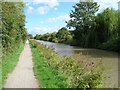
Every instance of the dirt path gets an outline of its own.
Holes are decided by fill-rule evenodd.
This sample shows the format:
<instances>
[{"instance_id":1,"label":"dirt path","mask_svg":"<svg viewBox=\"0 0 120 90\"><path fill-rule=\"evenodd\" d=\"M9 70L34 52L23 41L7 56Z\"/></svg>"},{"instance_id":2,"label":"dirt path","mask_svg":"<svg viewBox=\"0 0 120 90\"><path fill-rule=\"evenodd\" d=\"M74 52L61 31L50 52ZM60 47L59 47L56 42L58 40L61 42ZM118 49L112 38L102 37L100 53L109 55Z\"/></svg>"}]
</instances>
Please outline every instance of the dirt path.
<instances>
[{"instance_id":1,"label":"dirt path","mask_svg":"<svg viewBox=\"0 0 120 90\"><path fill-rule=\"evenodd\" d=\"M4 88L38 88L38 85L36 80L34 76L33 69L32 55L30 47L28 43L28 40L25 45L24 49L21 54L19 58L19 60L16 67L15 68L11 74L9 74L8 78L5 85L4 84Z\"/></svg>"}]
</instances>

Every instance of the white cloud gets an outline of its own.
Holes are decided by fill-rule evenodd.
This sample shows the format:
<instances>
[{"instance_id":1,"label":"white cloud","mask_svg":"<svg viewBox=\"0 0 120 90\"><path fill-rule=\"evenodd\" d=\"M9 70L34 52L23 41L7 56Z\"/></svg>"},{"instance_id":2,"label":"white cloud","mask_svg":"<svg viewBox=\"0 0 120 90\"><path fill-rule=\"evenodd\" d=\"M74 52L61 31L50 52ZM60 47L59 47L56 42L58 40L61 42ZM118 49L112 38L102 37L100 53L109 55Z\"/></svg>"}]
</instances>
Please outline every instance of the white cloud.
<instances>
[{"instance_id":1,"label":"white cloud","mask_svg":"<svg viewBox=\"0 0 120 90\"><path fill-rule=\"evenodd\" d=\"M30 29L29 28L28 33L35 35L36 34L42 34L46 32L48 32L46 31L50 29L47 28L39 27L35 27Z\"/></svg>"},{"instance_id":2,"label":"white cloud","mask_svg":"<svg viewBox=\"0 0 120 90\"><path fill-rule=\"evenodd\" d=\"M56 2L79 2L79 0L24 0L24 2L36 2L36 3L49 2L54 1L54 2L58 1ZM10 0L10 1L11 1L12 0Z\"/></svg>"},{"instance_id":3,"label":"white cloud","mask_svg":"<svg viewBox=\"0 0 120 90\"><path fill-rule=\"evenodd\" d=\"M36 12L40 14L45 14L51 10L52 9L57 10L56 6L60 5L58 4L60 3L56 0L34 0L31 2L27 2L26 5L28 7L28 11L31 12L32 12L33 9L29 6L31 5L35 6L37 4L42 4L44 6L41 6L37 8L36 7Z\"/></svg>"},{"instance_id":4,"label":"white cloud","mask_svg":"<svg viewBox=\"0 0 120 90\"><path fill-rule=\"evenodd\" d=\"M48 12L49 8L46 6L42 6L44 7L39 7L37 10L38 13L41 14L46 14Z\"/></svg>"},{"instance_id":5,"label":"white cloud","mask_svg":"<svg viewBox=\"0 0 120 90\"><path fill-rule=\"evenodd\" d=\"M96 2L107 3L119 2L119 0L93 0Z\"/></svg>"},{"instance_id":6,"label":"white cloud","mask_svg":"<svg viewBox=\"0 0 120 90\"><path fill-rule=\"evenodd\" d=\"M29 6L30 4L31 3L27 2L26 1L25 6Z\"/></svg>"},{"instance_id":7,"label":"white cloud","mask_svg":"<svg viewBox=\"0 0 120 90\"><path fill-rule=\"evenodd\" d=\"M70 19L69 15L65 14L67 15L57 16L59 17L48 18L48 20L44 21L40 21L40 25L41 24L52 22L59 21L65 21L63 22L70 20Z\"/></svg>"},{"instance_id":8,"label":"white cloud","mask_svg":"<svg viewBox=\"0 0 120 90\"><path fill-rule=\"evenodd\" d=\"M48 22L58 21L62 20L63 21L69 20L70 19L69 15L62 15L64 16L59 16L54 18L50 18L49 17Z\"/></svg>"},{"instance_id":9,"label":"white cloud","mask_svg":"<svg viewBox=\"0 0 120 90\"><path fill-rule=\"evenodd\" d=\"M33 2L35 2L37 4L44 4L50 7L54 7L60 4L58 2L57 0L33 0Z\"/></svg>"},{"instance_id":10,"label":"white cloud","mask_svg":"<svg viewBox=\"0 0 120 90\"><path fill-rule=\"evenodd\" d=\"M31 13L33 12L34 8L30 6L28 8L28 12Z\"/></svg>"},{"instance_id":11,"label":"white cloud","mask_svg":"<svg viewBox=\"0 0 120 90\"><path fill-rule=\"evenodd\" d=\"M38 8L38 13L41 14L47 14L45 13L49 12L50 8L51 9L57 10L57 8L53 8L59 5L58 1L56 0L43 0L45 1L41 0L34 0L34 2L36 2L38 4L43 4L44 6Z\"/></svg>"},{"instance_id":12,"label":"white cloud","mask_svg":"<svg viewBox=\"0 0 120 90\"><path fill-rule=\"evenodd\" d=\"M47 13L52 9L56 11L57 9L58 8L54 8L47 6L42 6L37 8L37 12L40 14L46 14Z\"/></svg>"},{"instance_id":13,"label":"white cloud","mask_svg":"<svg viewBox=\"0 0 120 90\"><path fill-rule=\"evenodd\" d=\"M58 8L54 8L55 11L59 9Z\"/></svg>"},{"instance_id":14,"label":"white cloud","mask_svg":"<svg viewBox=\"0 0 120 90\"><path fill-rule=\"evenodd\" d=\"M31 35L41 34L50 33L58 31L60 28L61 27L55 26L53 27L36 27L29 29L28 28L28 33L33 34Z\"/></svg>"},{"instance_id":15,"label":"white cloud","mask_svg":"<svg viewBox=\"0 0 120 90\"><path fill-rule=\"evenodd\" d=\"M119 0L93 0L96 2L100 5L99 9L99 13L100 12L109 7L109 8L113 8L117 10L118 8L118 4Z\"/></svg>"}]
</instances>

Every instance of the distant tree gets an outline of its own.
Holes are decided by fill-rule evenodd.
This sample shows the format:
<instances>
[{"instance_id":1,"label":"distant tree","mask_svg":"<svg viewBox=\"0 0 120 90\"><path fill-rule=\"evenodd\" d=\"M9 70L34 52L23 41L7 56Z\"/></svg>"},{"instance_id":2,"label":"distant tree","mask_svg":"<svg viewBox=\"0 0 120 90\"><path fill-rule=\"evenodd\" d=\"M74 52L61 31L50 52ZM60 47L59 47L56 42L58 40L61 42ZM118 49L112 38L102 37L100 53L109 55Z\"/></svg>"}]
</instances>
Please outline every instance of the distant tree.
<instances>
[{"instance_id":1,"label":"distant tree","mask_svg":"<svg viewBox=\"0 0 120 90\"><path fill-rule=\"evenodd\" d=\"M32 34L28 34L28 38L30 39L34 39L33 38Z\"/></svg>"},{"instance_id":2,"label":"distant tree","mask_svg":"<svg viewBox=\"0 0 120 90\"><path fill-rule=\"evenodd\" d=\"M50 34L50 38L49 41L56 42L57 42L56 33L57 32L54 32Z\"/></svg>"},{"instance_id":3,"label":"distant tree","mask_svg":"<svg viewBox=\"0 0 120 90\"><path fill-rule=\"evenodd\" d=\"M72 39L72 35L71 34L67 29L67 28L64 27L62 28L57 32L56 37L58 38L58 42L63 43L64 43Z\"/></svg>"},{"instance_id":4,"label":"distant tree","mask_svg":"<svg viewBox=\"0 0 120 90\"><path fill-rule=\"evenodd\" d=\"M33 38L39 40L40 40L41 36L42 35L35 34L37 35Z\"/></svg>"},{"instance_id":5,"label":"distant tree","mask_svg":"<svg viewBox=\"0 0 120 90\"><path fill-rule=\"evenodd\" d=\"M50 33L46 33L42 35L40 35L40 40L50 41L48 40L51 38L51 34Z\"/></svg>"}]
</instances>

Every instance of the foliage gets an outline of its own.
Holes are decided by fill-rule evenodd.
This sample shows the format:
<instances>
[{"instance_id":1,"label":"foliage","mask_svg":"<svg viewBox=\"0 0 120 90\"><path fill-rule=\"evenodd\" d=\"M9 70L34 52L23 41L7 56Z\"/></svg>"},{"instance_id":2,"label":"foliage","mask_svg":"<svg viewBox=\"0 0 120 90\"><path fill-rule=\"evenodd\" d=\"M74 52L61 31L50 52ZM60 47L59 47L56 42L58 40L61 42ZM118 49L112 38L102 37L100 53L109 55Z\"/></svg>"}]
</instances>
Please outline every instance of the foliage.
<instances>
[{"instance_id":1,"label":"foliage","mask_svg":"<svg viewBox=\"0 0 120 90\"><path fill-rule=\"evenodd\" d=\"M99 30L98 35L99 38L98 39L99 42L102 43L107 41L111 39L115 39L118 38L117 24L118 22L118 15L117 11L116 11L112 9L106 8L108 9L105 9L100 15L99 13L96 19L97 21L96 20L97 24L97 30Z\"/></svg>"},{"instance_id":2,"label":"foliage","mask_svg":"<svg viewBox=\"0 0 120 90\"><path fill-rule=\"evenodd\" d=\"M73 40L71 41L72 45L77 45L81 47L94 48L99 48L113 51L117 51L118 52L119 43L120 39L118 35L119 35L119 23L118 18L119 16L118 11L115 10L111 8L107 8L102 12L98 14L95 17L95 13L98 11L98 7L99 7L96 2L92 2L90 1L88 2L80 2L73 6L74 10L71 11L70 16L71 19L70 20L65 23L67 23L67 27L71 28L72 26L74 29L73 34Z\"/></svg>"},{"instance_id":3,"label":"foliage","mask_svg":"<svg viewBox=\"0 0 120 90\"><path fill-rule=\"evenodd\" d=\"M51 38L52 34L46 33L42 35L38 35L41 37L39 39L46 41L52 41Z\"/></svg>"},{"instance_id":4,"label":"foliage","mask_svg":"<svg viewBox=\"0 0 120 90\"><path fill-rule=\"evenodd\" d=\"M39 40L40 40L41 36L42 35L35 34L37 35L33 38Z\"/></svg>"},{"instance_id":5,"label":"foliage","mask_svg":"<svg viewBox=\"0 0 120 90\"><path fill-rule=\"evenodd\" d=\"M79 62L70 57L61 57L56 54L51 48L47 47L46 47L38 42L34 41L35 40L30 40L30 42L31 46L39 50L41 55L44 57L45 58L43 58L48 65L48 67L52 69L53 73L52 71L53 74L57 74L64 77L63 81L68 85L64 86L67 88L72 88L70 87L75 88L99 88L103 86L103 70L104 72L103 65L101 63L97 63L93 64L93 62L87 63L77 63ZM54 71L58 71L59 72L54 72ZM35 51L34 53L36 53ZM36 74L38 74L37 72ZM47 72L46 73L47 75Z\"/></svg>"},{"instance_id":6,"label":"foliage","mask_svg":"<svg viewBox=\"0 0 120 90\"><path fill-rule=\"evenodd\" d=\"M74 10L71 11L70 16L71 19L70 20L65 23L67 23L67 27L71 28L72 26L75 30L74 31L74 37L72 38L76 39L78 45L82 47L89 47L89 44L91 43L89 43L91 36L93 36L92 31L94 30L95 22L94 22L95 20L94 15L95 17L95 13L98 11L98 7L99 7L96 2L89 1L87 2L81 2L77 3L74 7L73 5ZM93 38L95 37L92 37L92 39Z\"/></svg>"},{"instance_id":7,"label":"foliage","mask_svg":"<svg viewBox=\"0 0 120 90\"><path fill-rule=\"evenodd\" d=\"M63 27L62 28L57 31L59 32L48 33L42 34L44 35L39 35L37 34L34 38L34 39L48 41L58 43L70 43L72 39L73 36L70 31L67 30L67 28Z\"/></svg>"},{"instance_id":8,"label":"foliage","mask_svg":"<svg viewBox=\"0 0 120 90\"><path fill-rule=\"evenodd\" d=\"M72 39L72 35L71 34L67 29L67 28L64 27L62 28L57 32L56 36L58 39L59 43L63 43L68 42Z\"/></svg>"},{"instance_id":9,"label":"foliage","mask_svg":"<svg viewBox=\"0 0 120 90\"><path fill-rule=\"evenodd\" d=\"M63 82L63 77L59 75L58 74L57 72L59 71L55 70L53 72L52 68L50 68L47 62L45 61L47 61L44 57L42 53L43 52L38 51L37 48L35 48L31 46L32 51L33 55L32 53L34 65L34 70L36 77L37 78L39 83L39 87L44 88L57 88L62 87L63 89L66 85L64 81ZM58 81L59 79L59 83Z\"/></svg>"},{"instance_id":10,"label":"foliage","mask_svg":"<svg viewBox=\"0 0 120 90\"><path fill-rule=\"evenodd\" d=\"M103 48L101 49L107 50L105 49L112 51L117 51L118 53L119 49L118 49L120 46L120 42L119 44L120 40L120 39L116 38L118 39L112 39L98 46L98 48Z\"/></svg>"},{"instance_id":11,"label":"foliage","mask_svg":"<svg viewBox=\"0 0 120 90\"><path fill-rule=\"evenodd\" d=\"M97 40L100 45L98 45L98 47L102 47L100 48L114 51L118 51L118 46L117 46L119 42L117 41L119 41L118 34L118 12L112 9L106 8L108 9L105 9L102 13L98 14L98 16L96 18L96 23L97 23L96 27L97 33L96 33L98 37Z\"/></svg>"},{"instance_id":12,"label":"foliage","mask_svg":"<svg viewBox=\"0 0 120 90\"><path fill-rule=\"evenodd\" d=\"M1 30L2 36L2 46L3 50L2 50L4 54L2 55L4 55L9 52L13 51L18 48L21 42L25 42L27 33L26 32L25 25L25 21L24 8L24 4L21 2L15 2L17 3L11 2L2 2L2 14L1 12L2 18L2 23L1 21L2 28L2 32Z\"/></svg>"},{"instance_id":13,"label":"foliage","mask_svg":"<svg viewBox=\"0 0 120 90\"><path fill-rule=\"evenodd\" d=\"M32 34L28 34L28 38L30 39L34 39L33 38Z\"/></svg>"}]
</instances>

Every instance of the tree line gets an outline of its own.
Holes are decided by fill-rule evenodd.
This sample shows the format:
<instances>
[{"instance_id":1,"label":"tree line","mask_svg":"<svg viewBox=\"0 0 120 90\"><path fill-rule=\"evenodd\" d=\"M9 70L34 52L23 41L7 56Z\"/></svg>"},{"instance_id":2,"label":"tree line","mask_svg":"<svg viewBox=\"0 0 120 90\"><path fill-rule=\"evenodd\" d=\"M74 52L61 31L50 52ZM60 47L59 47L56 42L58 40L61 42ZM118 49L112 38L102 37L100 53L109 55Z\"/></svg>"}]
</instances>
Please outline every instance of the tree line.
<instances>
[{"instance_id":1,"label":"tree line","mask_svg":"<svg viewBox=\"0 0 120 90\"><path fill-rule=\"evenodd\" d=\"M37 35L33 38L40 40L44 40L59 43L66 43L72 45L74 45L86 48L98 48L110 50L114 51L118 51L118 49L119 45L118 45L120 40L119 35L119 27L118 22L119 22L118 18L119 16L118 11L113 9L114 8L106 8L103 12L99 13L96 16L96 13L99 9L99 5L95 2L90 1L88 2L80 2L73 6L73 10L71 10L70 17L71 19L68 21L66 21L67 25L67 26L62 28L56 32L51 33L47 33L43 35ZM74 30L70 31L66 29L69 28L74 28Z\"/></svg>"},{"instance_id":2,"label":"tree line","mask_svg":"<svg viewBox=\"0 0 120 90\"><path fill-rule=\"evenodd\" d=\"M68 43L68 45L71 41L73 36L72 35L74 34L66 29L68 28L62 27L58 32L48 33L42 35L38 35L38 33L34 38L34 39L48 41L58 43Z\"/></svg>"},{"instance_id":3,"label":"tree line","mask_svg":"<svg viewBox=\"0 0 120 90\"><path fill-rule=\"evenodd\" d=\"M9 52L11 52L18 48L20 45L20 43L25 42L27 35L26 29L25 26L25 21L24 6L25 6L23 2L2 2L1 4L2 8L1 13L2 17L1 26L2 27L1 32L2 36L1 34L2 40L2 50L3 54L5 54Z\"/></svg>"}]
</instances>

